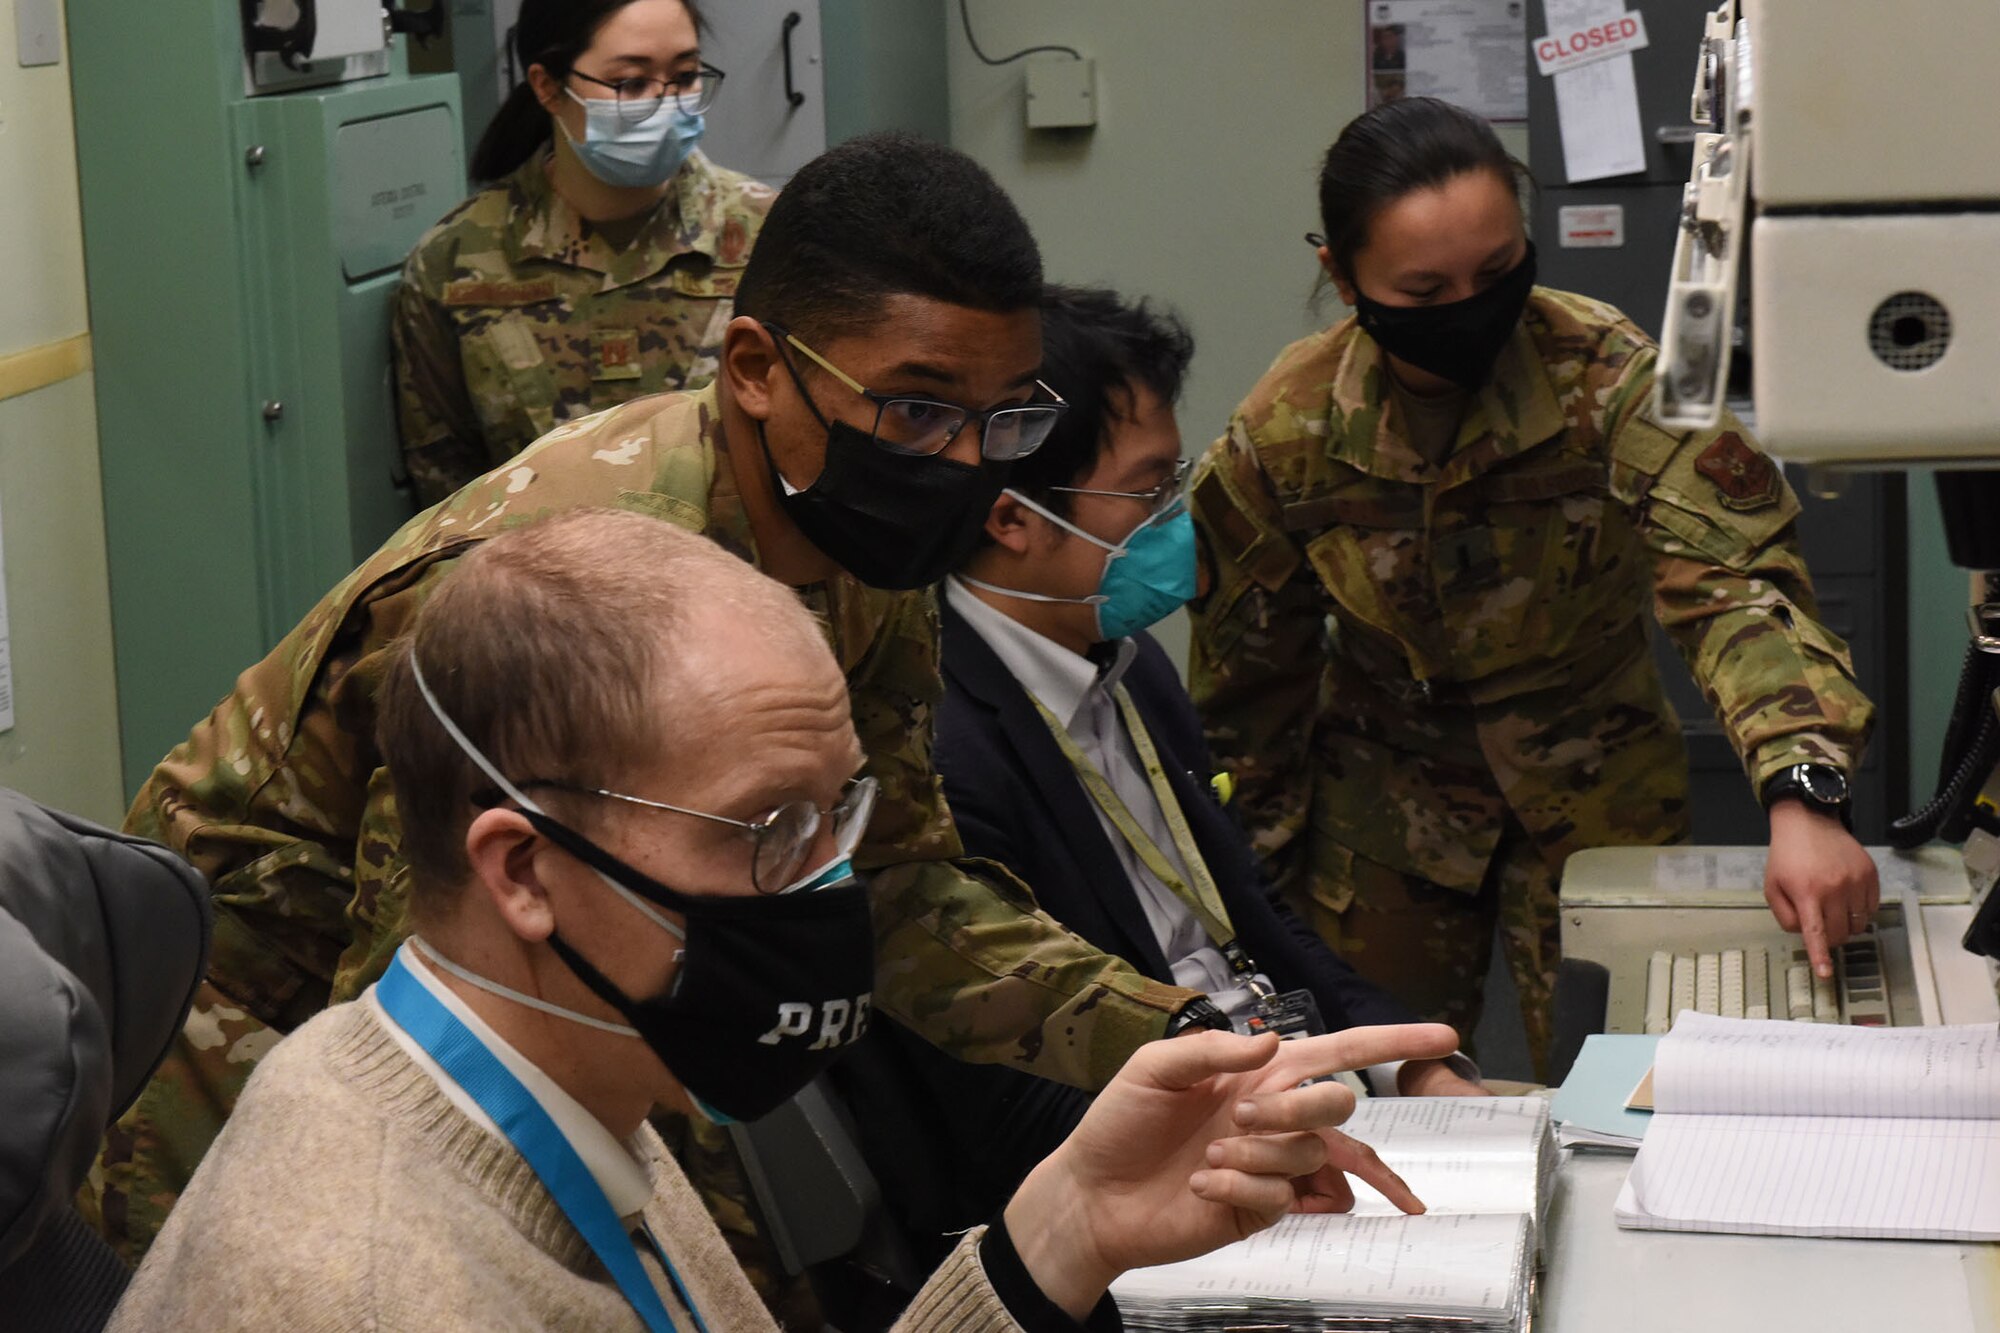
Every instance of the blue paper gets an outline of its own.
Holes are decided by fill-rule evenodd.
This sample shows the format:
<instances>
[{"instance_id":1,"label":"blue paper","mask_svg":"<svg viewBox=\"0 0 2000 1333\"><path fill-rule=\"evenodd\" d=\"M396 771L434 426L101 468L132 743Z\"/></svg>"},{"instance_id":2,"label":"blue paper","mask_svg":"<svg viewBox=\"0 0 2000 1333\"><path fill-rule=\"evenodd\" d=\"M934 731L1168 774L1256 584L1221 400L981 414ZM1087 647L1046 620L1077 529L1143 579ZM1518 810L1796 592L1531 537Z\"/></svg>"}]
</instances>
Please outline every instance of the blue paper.
<instances>
[{"instance_id":1,"label":"blue paper","mask_svg":"<svg viewBox=\"0 0 2000 1333\"><path fill-rule=\"evenodd\" d=\"M1551 1112L1554 1121L1601 1134L1628 1137L1636 1142L1644 1136L1651 1117L1650 1112L1627 1110L1625 1103L1652 1064L1660 1036L1637 1034L1590 1034L1567 1077L1554 1097Z\"/></svg>"}]
</instances>

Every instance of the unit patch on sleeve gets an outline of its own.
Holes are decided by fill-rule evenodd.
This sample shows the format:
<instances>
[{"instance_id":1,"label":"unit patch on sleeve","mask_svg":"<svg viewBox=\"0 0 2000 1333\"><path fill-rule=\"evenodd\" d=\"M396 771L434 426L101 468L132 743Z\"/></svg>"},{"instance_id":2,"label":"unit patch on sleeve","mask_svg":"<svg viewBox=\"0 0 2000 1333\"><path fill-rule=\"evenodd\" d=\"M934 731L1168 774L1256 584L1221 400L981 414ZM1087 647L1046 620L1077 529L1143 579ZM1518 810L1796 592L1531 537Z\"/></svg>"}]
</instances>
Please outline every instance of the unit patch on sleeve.
<instances>
[{"instance_id":1,"label":"unit patch on sleeve","mask_svg":"<svg viewBox=\"0 0 2000 1333\"><path fill-rule=\"evenodd\" d=\"M1776 466L1769 457L1745 443L1737 432L1723 432L1696 460L1695 469L1715 484L1723 504L1738 511L1754 511L1776 503L1781 493L1781 478Z\"/></svg>"}]
</instances>

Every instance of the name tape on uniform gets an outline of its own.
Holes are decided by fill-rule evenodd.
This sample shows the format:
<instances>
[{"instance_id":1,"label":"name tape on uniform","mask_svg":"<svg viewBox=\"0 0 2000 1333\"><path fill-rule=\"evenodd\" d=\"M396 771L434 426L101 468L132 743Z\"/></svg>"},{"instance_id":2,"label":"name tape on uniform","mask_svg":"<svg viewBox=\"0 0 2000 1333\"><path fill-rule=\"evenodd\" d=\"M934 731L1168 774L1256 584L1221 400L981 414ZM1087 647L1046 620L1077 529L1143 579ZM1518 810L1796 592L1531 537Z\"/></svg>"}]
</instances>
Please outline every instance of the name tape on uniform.
<instances>
[{"instance_id":1,"label":"name tape on uniform","mask_svg":"<svg viewBox=\"0 0 2000 1333\"><path fill-rule=\"evenodd\" d=\"M1589 25L1552 33L1535 41L1534 47L1539 73L1549 76L1644 48L1649 44L1642 13L1633 11Z\"/></svg>"}]
</instances>

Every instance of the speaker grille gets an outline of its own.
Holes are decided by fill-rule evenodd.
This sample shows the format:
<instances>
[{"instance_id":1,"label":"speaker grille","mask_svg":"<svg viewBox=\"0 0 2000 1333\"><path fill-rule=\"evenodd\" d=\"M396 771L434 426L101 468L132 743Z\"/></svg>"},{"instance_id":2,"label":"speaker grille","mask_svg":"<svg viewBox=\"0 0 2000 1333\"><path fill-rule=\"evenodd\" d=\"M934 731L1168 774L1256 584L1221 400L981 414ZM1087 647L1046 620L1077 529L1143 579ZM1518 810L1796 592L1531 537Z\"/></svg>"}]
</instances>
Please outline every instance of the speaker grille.
<instances>
[{"instance_id":1,"label":"speaker grille","mask_svg":"<svg viewBox=\"0 0 2000 1333\"><path fill-rule=\"evenodd\" d=\"M1952 335L1952 318L1942 303L1927 293L1907 291L1890 296L1877 307L1871 318L1868 333L1871 351L1882 363L1897 371L1911 372L1926 369L1936 364L1946 354Z\"/></svg>"}]
</instances>

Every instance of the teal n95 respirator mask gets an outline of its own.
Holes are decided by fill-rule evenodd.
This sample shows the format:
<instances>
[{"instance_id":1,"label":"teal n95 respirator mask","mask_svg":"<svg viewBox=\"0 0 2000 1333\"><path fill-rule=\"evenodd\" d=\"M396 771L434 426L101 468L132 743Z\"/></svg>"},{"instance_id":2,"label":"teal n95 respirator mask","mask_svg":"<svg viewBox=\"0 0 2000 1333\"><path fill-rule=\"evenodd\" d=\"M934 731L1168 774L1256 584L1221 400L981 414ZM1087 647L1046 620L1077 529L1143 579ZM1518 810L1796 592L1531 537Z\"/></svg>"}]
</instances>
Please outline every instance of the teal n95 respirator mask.
<instances>
[{"instance_id":1,"label":"teal n95 respirator mask","mask_svg":"<svg viewBox=\"0 0 2000 1333\"><path fill-rule=\"evenodd\" d=\"M1015 490L1004 493L1066 531L1108 552L1096 594L1085 597L1065 597L1001 587L960 574L962 582L1005 596L1052 603L1085 604L1095 606L1099 636L1104 639L1125 638L1157 623L1192 599L1197 589L1197 565L1194 526L1183 501L1178 500L1166 509L1145 519L1118 544L1104 541Z\"/></svg>"}]
</instances>

